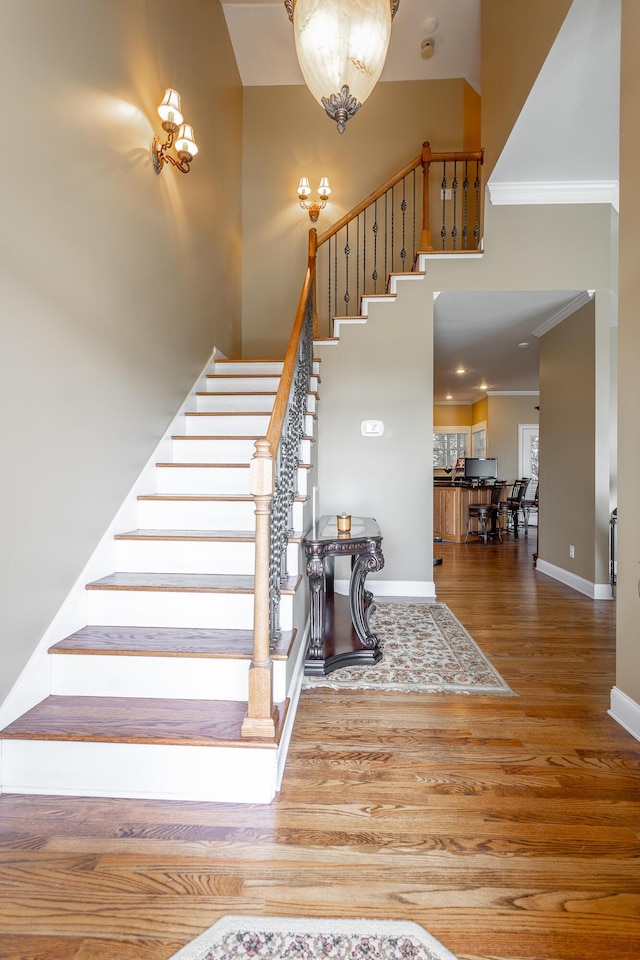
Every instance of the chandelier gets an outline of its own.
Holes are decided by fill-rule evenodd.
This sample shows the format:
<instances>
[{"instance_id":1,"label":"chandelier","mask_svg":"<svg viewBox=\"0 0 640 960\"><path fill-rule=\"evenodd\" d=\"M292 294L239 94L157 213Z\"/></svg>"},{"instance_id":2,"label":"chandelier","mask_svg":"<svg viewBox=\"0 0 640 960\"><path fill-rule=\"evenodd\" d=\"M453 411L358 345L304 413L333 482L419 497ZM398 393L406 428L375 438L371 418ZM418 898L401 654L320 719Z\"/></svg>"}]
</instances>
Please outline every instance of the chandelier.
<instances>
[{"instance_id":1,"label":"chandelier","mask_svg":"<svg viewBox=\"0 0 640 960\"><path fill-rule=\"evenodd\" d=\"M392 21L401 0L284 0L289 17L293 24L297 58L306 84L314 97L325 109L329 117L336 121L339 133L343 133L347 121L353 116L371 93L381 74L385 61L390 39Z\"/></svg>"}]
</instances>

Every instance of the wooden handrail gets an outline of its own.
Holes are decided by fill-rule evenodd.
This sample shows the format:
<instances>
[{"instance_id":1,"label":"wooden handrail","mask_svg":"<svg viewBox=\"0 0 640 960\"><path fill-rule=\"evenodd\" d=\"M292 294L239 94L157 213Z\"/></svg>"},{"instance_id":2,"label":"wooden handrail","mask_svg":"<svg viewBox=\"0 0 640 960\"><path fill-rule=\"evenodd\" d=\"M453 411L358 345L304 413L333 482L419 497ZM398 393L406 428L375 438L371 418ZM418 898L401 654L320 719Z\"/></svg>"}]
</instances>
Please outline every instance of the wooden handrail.
<instances>
[{"instance_id":1,"label":"wooden handrail","mask_svg":"<svg viewBox=\"0 0 640 960\"><path fill-rule=\"evenodd\" d=\"M382 197L385 193L399 182L413 170L417 168L422 162L422 154L412 160L396 174L375 190L364 200L358 204L331 227L318 237L317 244L318 248L332 237L373 203Z\"/></svg>"},{"instance_id":2,"label":"wooden handrail","mask_svg":"<svg viewBox=\"0 0 640 960\"><path fill-rule=\"evenodd\" d=\"M332 226L317 238L317 247L321 246L372 204L383 196L389 190L420 165L425 169L425 178L428 174L428 167L431 162L446 162L470 160L483 163L484 155L484 150L475 151L447 152L432 153L429 142L425 142L421 154L412 160L354 207ZM423 224L423 229L428 229L428 222Z\"/></svg>"},{"instance_id":3,"label":"wooden handrail","mask_svg":"<svg viewBox=\"0 0 640 960\"><path fill-rule=\"evenodd\" d=\"M294 323L266 436L255 442L255 453L250 463L250 490L255 502L255 554L253 651L248 680L248 697L247 714L242 725L242 737L275 738L280 720L278 709L273 701L272 664L270 652L270 591L269 574L270 550L270 515L274 492L274 464L280 443L298 356L300 341L306 316L309 299L314 293L317 234L313 227L309 233L308 263ZM314 331L318 325L314 307Z\"/></svg>"}]
</instances>

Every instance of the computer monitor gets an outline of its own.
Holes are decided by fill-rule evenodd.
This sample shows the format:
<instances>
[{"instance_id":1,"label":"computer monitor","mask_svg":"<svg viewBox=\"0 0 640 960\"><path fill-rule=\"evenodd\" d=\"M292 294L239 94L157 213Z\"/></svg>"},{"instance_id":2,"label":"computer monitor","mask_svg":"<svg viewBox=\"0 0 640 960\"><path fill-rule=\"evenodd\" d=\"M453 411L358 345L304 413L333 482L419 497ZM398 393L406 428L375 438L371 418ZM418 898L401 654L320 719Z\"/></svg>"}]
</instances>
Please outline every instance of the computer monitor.
<instances>
[{"instance_id":1,"label":"computer monitor","mask_svg":"<svg viewBox=\"0 0 640 960\"><path fill-rule=\"evenodd\" d=\"M480 480L495 479L498 477L498 465L497 458L465 458L464 479L471 479Z\"/></svg>"}]
</instances>

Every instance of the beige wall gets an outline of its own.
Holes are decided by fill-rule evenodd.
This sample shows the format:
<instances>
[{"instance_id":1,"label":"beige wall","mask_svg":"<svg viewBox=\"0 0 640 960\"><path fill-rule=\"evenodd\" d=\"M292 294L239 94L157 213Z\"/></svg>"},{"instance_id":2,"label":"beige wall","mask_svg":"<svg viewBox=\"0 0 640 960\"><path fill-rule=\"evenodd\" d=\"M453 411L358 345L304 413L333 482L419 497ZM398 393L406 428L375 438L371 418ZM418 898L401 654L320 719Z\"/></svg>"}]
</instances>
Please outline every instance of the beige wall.
<instances>
[{"instance_id":1,"label":"beige wall","mask_svg":"<svg viewBox=\"0 0 640 960\"><path fill-rule=\"evenodd\" d=\"M484 182L488 179L505 144L571 5L572 0L513 0L482 0L481 9L482 61L482 143L485 149Z\"/></svg>"},{"instance_id":2,"label":"beige wall","mask_svg":"<svg viewBox=\"0 0 640 960\"><path fill-rule=\"evenodd\" d=\"M314 194L321 175L329 177L333 193L316 226L320 234L420 152L424 141L430 141L434 150L463 150L466 140L478 135L477 114L480 102L470 103L464 80L380 83L341 136L305 87L247 87L244 92L243 249L243 355L257 357L283 356L288 341L306 264L308 231L312 223L297 202L296 189L300 176L307 175Z\"/></svg>"},{"instance_id":3,"label":"beige wall","mask_svg":"<svg viewBox=\"0 0 640 960\"><path fill-rule=\"evenodd\" d=\"M640 704L640 663L638 579L640 575L640 512L638 508L638 479L640 475L640 445L638 441L638 413L640 409L640 325L638 321L638 304L640 300L640 273L638 269L638 251L637 228L640 221L640 196L637 189L637 158L640 147L640 131L637 120L640 97L640 63L637 53L637 38L640 34L640 5L634 0L622 0L621 130L620 205L620 258L618 384L619 408L618 441L618 518L617 647L617 687L636 703Z\"/></svg>"},{"instance_id":4,"label":"beige wall","mask_svg":"<svg viewBox=\"0 0 640 960\"><path fill-rule=\"evenodd\" d=\"M488 401L487 436L487 456L498 458L498 470L500 478L512 483L519 476L518 465L518 456L519 424L527 423L532 424L538 422L538 412L535 408L539 405L539 395L509 395L503 396L489 395Z\"/></svg>"},{"instance_id":5,"label":"beige wall","mask_svg":"<svg viewBox=\"0 0 640 960\"><path fill-rule=\"evenodd\" d=\"M599 331L603 328L608 338L607 318L598 319L595 299L541 337L540 347L540 378L541 400L540 423L540 518L539 551L541 558L593 583L608 583L608 489L604 502L598 502L602 471L608 484L608 435L599 436L598 417L608 418L609 396L597 397L602 377L609 384L609 348L600 341ZM569 558L569 545L575 547L575 558Z\"/></svg>"},{"instance_id":6,"label":"beige wall","mask_svg":"<svg viewBox=\"0 0 640 960\"><path fill-rule=\"evenodd\" d=\"M385 569L371 580L414 582L433 581L432 552L433 495L432 486L432 356L433 298L424 296L421 283L401 284L391 317L388 304L371 303L367 326L342 327L340 345L315 348L322 360L318 433L320 510L324 513L346 512L377 517L384 539ZM372 439L361 436L361 421L376 418L384 422L384 436ZM393 349L389 349L387 326L391 318L395 329Z\"/></svg>"},{"instance_id":7,"label":"beige wall","mask_svg":"<svg viewBox=\"0 0 640 960\"><path fill-rule=\"evenodd\" d=\"M241 89L220 6L207 0L185 0L178 6L166 0L4 0L0 38L0 68L11 133L5 149L0 286L3 307L0 379L4 467L0 474L0 499L3 505L1 568L0 700L18 675L215 345L231 355L240 349ZM180 90L187 119L193 124L201 150L188 176L167 169L157 178L149 162L152 133L162 131L155 109L169 84Z\"/></svg>"}]
</instances>

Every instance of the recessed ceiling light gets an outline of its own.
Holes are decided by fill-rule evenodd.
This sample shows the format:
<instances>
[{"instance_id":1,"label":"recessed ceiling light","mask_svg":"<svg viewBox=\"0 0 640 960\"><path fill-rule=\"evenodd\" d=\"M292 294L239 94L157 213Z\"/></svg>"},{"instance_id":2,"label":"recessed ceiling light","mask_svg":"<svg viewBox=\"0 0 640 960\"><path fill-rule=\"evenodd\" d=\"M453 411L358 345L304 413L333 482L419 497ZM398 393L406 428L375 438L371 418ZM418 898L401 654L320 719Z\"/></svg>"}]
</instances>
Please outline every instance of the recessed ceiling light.
<instances>
[{"instance_id":1,"label":"recessed ceiling light","mask_svg":"<svg viewBox=\"0 0 640 960\"><path fill-rule=\"evenodd\" d=\"M530 343L525 341L521 342L518 345L519 348L524 349L528 348L530 345Z\"/></svg>"},{"instance_id":2,"label":"recessed ceiling light","mask_svg":"<svg viewBox=\"0 0 640 960\"><path fill-rule=\"evenodd\" d=\"M483 390L487 390L489 385L483 382L479 385L479 389Z\"/></svg>"},{"instance_id":3,"label":"recessed ceiling light","mask_svg":"<svg viewBox=\"0 0 640 960\"><path fill-rule=\"evenodd\" d=\"M458 367L456 370L456 373L459 374L464 374L466 373L466 369L462 367Z\"/></svg>"},{"instance_id":4,"label":"recessed ceiling light","mask_svg":"<svg viewBox=\"0 0 640 960\"><path fill-rule=\"evenodd\" d=\"M448 400L452 400L453 398L451 394L447 394L445 399Z\"/></svg>"}]
</instances>

